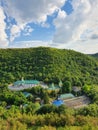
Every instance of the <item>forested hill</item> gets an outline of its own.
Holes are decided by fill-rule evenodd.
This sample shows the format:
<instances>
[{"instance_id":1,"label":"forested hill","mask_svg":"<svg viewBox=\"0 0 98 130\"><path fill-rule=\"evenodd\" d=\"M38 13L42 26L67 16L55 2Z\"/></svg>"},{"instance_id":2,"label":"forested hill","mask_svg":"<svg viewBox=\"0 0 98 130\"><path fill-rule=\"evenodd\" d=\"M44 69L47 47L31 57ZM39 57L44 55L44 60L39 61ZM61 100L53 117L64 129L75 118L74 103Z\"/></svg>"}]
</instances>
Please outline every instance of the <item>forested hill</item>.
<instances>
[{"instance_id":1,"label":"forested hill","mask_svg":"<svg viewBox=\"0 0 98 130\"><path fill-rule=\"evenodd\" d=\"M94 54L90 55L98 59L98 53Z\"/></svg>"},{"instance_id":2,"label":"forested hill","mask_svg":"<svg viewBox=\"0 0 98 130\"><path fill-rule=\"evenodd\" d=\"M86 82L89 83L98 83L98 62L93 58L89 56L70 50L68 50L62 49L64 50L59 49L39 47L39 48L19 49L0 49L0 79L1 85L7 83L11 83L16 80L21 79L21 77L24 77L26 79L35 79L42 80L46 82L59 82L59 80L67 80L71 81L73 85L82 84Z\"/></svg>"}]
</instances>

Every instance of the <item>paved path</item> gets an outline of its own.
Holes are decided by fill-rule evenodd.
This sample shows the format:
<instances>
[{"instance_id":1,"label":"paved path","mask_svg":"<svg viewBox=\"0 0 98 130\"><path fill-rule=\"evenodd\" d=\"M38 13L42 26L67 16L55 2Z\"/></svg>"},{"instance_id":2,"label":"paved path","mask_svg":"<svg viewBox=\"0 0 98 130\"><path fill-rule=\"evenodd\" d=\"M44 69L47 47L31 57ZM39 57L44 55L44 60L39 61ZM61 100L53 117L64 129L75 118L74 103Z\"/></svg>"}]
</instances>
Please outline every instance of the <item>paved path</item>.
<instances>
[{"instance_id":1,"label":"paved path","mask_svg":"<svg viewBox=\"0 0 98 130\"><path fill-rule=\"evenodd\" d=\"M70 99L64 100L65 105L69 107L76 108L82 107L88 105L90 103L90 99L88 97L84 96L79 96L81 97L78 97Z\"/></svg>"}]
</instances>

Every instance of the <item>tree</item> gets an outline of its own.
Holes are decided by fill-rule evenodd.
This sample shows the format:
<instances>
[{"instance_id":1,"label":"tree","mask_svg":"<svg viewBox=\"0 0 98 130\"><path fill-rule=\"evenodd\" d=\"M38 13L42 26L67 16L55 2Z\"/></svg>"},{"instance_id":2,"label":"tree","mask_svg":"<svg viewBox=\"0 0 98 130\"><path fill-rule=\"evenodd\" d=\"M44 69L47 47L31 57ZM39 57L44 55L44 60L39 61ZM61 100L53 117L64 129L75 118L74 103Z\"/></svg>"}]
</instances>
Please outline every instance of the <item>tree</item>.
<instances>
[{"instance_id":1,"label":"tree","mask_svg":"<svg viewBox=\"0 0 98 130\"><path fill-rule=\"evenodd\" d=\"M82 89L84 91L82 92L89 93L91 90L91 86L89 85L84 85Z\"/></svg>"},{"instance_id":2,"label":"tree","mask_svg":"<svg viewBox=\"0 0 98 130\"><path fill-rule=\"evenodd\" d=\"M42 92L44 93L41 93L42 97L42 100L44 100L44 104L48 104L49 102L49 96L47 92L43 91Z\"/></svg>"},{"instance_id":3,"label":"tree","mask_svg":"<svg viewBox=\"0 0 98 130\"><path fill-rule=\"evenodd\" d=\"M65 114L66 112L66 106L64 105L62 105L58 107L57 112L60 116L60 114Z\"/></svg>"},{"instance_id":4,"label":"tree","mask_svg":"<svg viewBox=\"0 0 98 130\"><path fill-rule=\"evenodd\" d=\"M57 112L57 107L54 105L47 104L43 106L37 111L37 114L44 114L53 112Z\"/></svg>"},{"instance_id":5,"label":"tree","mask_svg":"<svg viewBox=\"0 0 98 130\"><path fill-rule=\"evenodd\" d=\"M64 82L64 83L62 87L62 93L70 93L72 91L72 87L70 82L68 81Z\"/></svg>"}]
</instances>

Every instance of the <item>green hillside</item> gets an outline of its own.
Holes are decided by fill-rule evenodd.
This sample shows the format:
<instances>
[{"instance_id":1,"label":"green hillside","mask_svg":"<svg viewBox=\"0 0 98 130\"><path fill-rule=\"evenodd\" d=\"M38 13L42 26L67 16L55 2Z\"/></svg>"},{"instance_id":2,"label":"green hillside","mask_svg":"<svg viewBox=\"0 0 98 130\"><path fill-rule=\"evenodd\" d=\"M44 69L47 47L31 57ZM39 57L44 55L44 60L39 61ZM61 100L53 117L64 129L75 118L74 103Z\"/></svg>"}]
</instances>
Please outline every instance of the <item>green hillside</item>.
<instances>
[{"instance_id":1,"label":"green hillside","mask_svg":"<svg viewBox=\"0 0 98 130\"><path fill-rule=\"evenodd\" d=\"M98 85L94 85L93 83L98 83L98 63L96 59L90 56L76 52L71 50L48 48L38 47L40 48L18 49L0 49L0 106L0 130L22 130L20 129L27 130L67 130L97 130L98 128ZM50 91L39 86L24 90L20 91L12 91L6 87L8 84L13 82L21 78L22 76L26 79L33 79L42 80L46 82L52 82L57 83L61 80L63 81L63 85L59 91ZM83 102L89 99L90 103L87 106L75 109L71 106L67 106L67 101L63 105L57 106L52 104L59 94L63 94L67 93L68 95L69 88L72 88L72 85L82 85L81 89L81 93L77 93L77 96L79 96L74 98L74 103L79 106ZM24 93L30 93L29 97L26 97ZM76 98L79 99L82 97L82 100L76 100ZM72 90L71 93L76 95ZM40 100L40 102L37 101L38 97ZM84 101L84 97L88 96ZM84 84L85 83L91 83L89 84ZM78 94L83 94L80 96Z\"/></svg>"},{"instance_id":2,"label":"green hillside","mask_svg":"<svg viewBox=\"0 0 98 130\"><path fill-rule=\"evenodd\" d=\"M57 83L60 80L67 80L71 81L73 85L76 85L80 83L84 84L85 82L90 83L98 83L98 62L93 58L89 56L70 50L49 48L39 47L39 48L19 49L0 49L0 79L1 85L7 83L11 83L23 77L26 79L35 79L42 80L46 82L53 82Z\"/></svg>"},{"instance_id":3,"label":"green hillside","mask_svg":"<svg viewBox=\"0 0 98 130\"><path fill-rule=\"evenodd\" d=\"M94 58L98 58L98 53L90 55L94 57Z\"/></svg>"}]
</instances>

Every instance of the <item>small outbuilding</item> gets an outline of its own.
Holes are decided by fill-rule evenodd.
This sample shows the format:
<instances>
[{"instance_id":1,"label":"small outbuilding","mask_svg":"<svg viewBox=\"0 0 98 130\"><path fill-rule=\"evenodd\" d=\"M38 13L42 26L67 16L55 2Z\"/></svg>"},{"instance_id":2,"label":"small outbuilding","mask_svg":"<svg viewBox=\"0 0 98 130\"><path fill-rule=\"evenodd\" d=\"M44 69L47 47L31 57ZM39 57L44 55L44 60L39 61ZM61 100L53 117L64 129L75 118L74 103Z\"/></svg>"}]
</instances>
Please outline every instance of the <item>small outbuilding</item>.
<instances>
[{"instance_id":1,"label":"small outbuilding","mask_svg":"<svg viewBox=\"0 0 98 130\"><path fill-rule=\"evenodd\" d=\"M33 94L27 92L23 92L23 94L26 98L30 96L31 95Z\"/></svg>"},{"instance_id":2,"label":"small outbuilding","mask_svg":"<svg viewBox=\"0 0 98 130\"><path fill-rule=\"evenodd\" d=\"M77 92L81 91L81 87L73 86L73 91L76 92Z\"/></svg>"},{"instance_id":3,"label":"small outbuilding","mask_svg":"<svg viewBox=\"0 0 98 130\"><path fill-rule=\"evenodd\" d=\"M64 104L63 100L59 99L57 99L53 101L52 104L56 106L62 106L60 105Z\"/></svg>"},{"instance_id":4,"label":"small outbuilding","mask_svg":"<svg viewBox=\"0 0 98 130\"><path fill-rule=\"evenodd\" d=\"M81 87L76 86L72 86L74 87L72 88L74 93L76 96L80 96L81 94Z\"/></svg>"}]
</instances>

